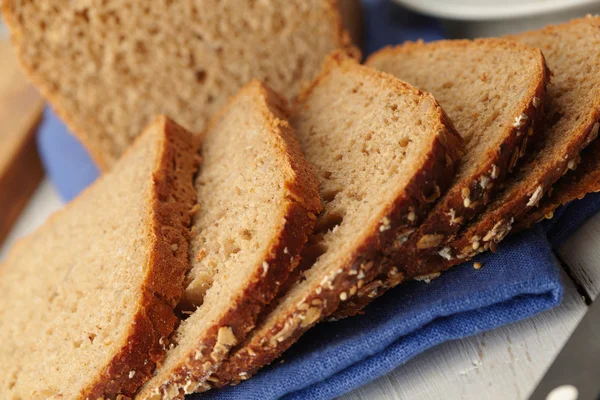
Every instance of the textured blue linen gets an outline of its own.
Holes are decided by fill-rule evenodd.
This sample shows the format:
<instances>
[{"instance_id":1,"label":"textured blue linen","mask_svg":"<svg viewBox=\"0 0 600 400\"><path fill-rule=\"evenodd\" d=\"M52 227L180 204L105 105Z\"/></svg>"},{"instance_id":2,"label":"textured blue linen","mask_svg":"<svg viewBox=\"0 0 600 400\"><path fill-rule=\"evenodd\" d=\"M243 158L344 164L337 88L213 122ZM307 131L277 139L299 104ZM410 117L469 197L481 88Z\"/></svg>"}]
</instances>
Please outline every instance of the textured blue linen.
<instances>
[{"instance_id":1,"label":"textured blue linen","mask_svg":"<svg viewBox=\"0 0 600 400\"><path fill-rule=\"evenodd\" d=\"M483 254L478 259L485 267L476 271L470 263L454 268L430 283L412 282L401 285L370 305L366 314L340 321L321 324L306 334L284 357L285 361L266 368L252 379L237 386L190 397L194 399L236 400L303 399L330 399L383 375L423 351L445 341L461 338L526 318L559 304L562 294L562 286L557 263L550 248L562 241L581 224L600 209L600 193L558 210L554 219L506 240L495 254ZM71 136L52 112L47 112L39 137L39 146L48 174L65 200L69 200L97 177L98 173L84 151ZM421 37L427 40L440 39L440 31L435 22L405 12L390 4L377 0L364 1L366 12L366 54L383 46Z\"/></svg>"}]
</instances>

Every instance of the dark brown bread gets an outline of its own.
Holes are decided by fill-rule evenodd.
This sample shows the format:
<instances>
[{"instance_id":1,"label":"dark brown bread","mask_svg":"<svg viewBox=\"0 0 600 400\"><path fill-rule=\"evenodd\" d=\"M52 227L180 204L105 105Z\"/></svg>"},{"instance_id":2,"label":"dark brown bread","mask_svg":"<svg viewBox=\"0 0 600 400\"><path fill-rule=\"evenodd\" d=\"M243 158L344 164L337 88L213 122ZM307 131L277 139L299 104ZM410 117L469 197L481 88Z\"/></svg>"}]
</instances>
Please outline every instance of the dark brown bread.
<instances>
[{"instance_id":1,"label":"dark brown bread","mask_svg":"<svg viewBox=\"0 0 600 400\"><path fill-rule=\"evenodd\" d=\"M257 324L257 328L233 352L209 381L211 386L220 386L249 378L261 367L271 362L296 341L305 331L330 314L374 276L376 255L418 225L435 199L450 185L461 147L461 141L444 113L432 96L417 90L392 76L358 64L338 53L331 56L326 62L321 73L310 87L299 98L292 119L307 160L312 164L320 181L320 193L325 208L319 217L303 258L306 268L304 275L277 301L277 305ZM398 271L390 271L397 280L403 277ZM409 122L421 119L420 126Z\"/></svg>"},{"instance_id":2,"label":"dark brown bread","mask_svg":"<svg viewBox=\"0 0 600 400\"><path fill-rule=\"evenodd\" d=\"M240 0L141 1L114 4L102 1L88 2L73 2L60 0L5 0L2 7L2 13L10 29L22 66L57 112L82 142L102 170L110 168L139 132L156 114L170 115L192 132L202 132L211 116L225 105L226 101L253 78L263 81L287 97L292 98L298 94L303 84L313 79L318 72L323 59L330 51L351 46L348 36L343 30L337 0L268 0L262 1Z\"/></svg>"},{"instance_id":3,"label":"dark brown bread","mask_svg":"<svg viewBox=\"0 0 600 400\"><path fill-rule=\"evenodd\" d=\"M212 121L202 139L201 151L203 162L195 182L199 208L194 216L190 246L191 269L187 276L184 307L190 314L175 331L164 363L137 395L137 399L165 400L179 398L205 386L205 381L227 355L230 348L241 341L254 326L258 315L272 299L300 260L300 252L313 229L317 214L321 209L317 180L303 156L293 130L287 120L286 100L255 80L244 87Z\"/></svg>"},{"instance_id":4,"label":"dark brown bread","mask_svg":"<svg viewBox=\"0 0 600 400\"><path fill-rule=\"evenodd\" d=\"M197 165L196 147L190 134L165 117L160 117L148 127L110 173L106 174L61 211L54 215L38 230L15 246L0 269L0 287L3 295L0 301L0 339L4 346L0 356L0 391L2 399L114 399L132 395L151 375L155 366L165 356L160 341L170 334L177 321L173 311L182 294L184 277L188 266L188 225L194 200L193 175Z\"/></svg>"}]
</instances>

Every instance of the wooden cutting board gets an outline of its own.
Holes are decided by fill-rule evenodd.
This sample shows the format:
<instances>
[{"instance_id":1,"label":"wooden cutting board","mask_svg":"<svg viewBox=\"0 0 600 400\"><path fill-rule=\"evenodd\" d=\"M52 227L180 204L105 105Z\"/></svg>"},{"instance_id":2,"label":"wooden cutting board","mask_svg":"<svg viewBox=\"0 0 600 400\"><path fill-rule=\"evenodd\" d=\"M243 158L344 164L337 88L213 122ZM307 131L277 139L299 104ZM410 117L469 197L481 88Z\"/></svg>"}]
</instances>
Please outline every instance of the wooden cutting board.
<instances>
[{"instance_id":1,"label":"wooden cutting board","mask_svg":"<svg viewBox=\"0 0 600 400\"><path fill-rule=\"evenodd\" d=\"M41 180L44 174L37 151L35 140L35 133L41 119L44 102L38 92L26 79L18 64L12 47L7 38L0 38L0 243L2 242L23 209L31 195Z\"/></svg>"}]
</instances>

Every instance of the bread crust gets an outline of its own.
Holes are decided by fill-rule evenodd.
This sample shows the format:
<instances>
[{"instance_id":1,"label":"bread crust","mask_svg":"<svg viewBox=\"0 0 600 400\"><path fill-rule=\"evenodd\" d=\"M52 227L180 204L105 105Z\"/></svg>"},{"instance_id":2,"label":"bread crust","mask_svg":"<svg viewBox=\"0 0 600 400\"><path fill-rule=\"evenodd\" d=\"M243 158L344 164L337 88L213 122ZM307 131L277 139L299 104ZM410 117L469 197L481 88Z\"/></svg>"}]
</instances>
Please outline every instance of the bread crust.
<instances>
[{"instance_id":1,"label":"bread crust","mask_svg":"<svg viewBox=\"0 0 600 400\"><path fill-rule=\"evenodd\" d=\"M420 248L419 242L425 235L443 235L442 243L448 241L463 225L481 212L489 202L494 193L499 189L501 183L513 170L517 161L524 155L531 138L543 116L543 101L550 74L543 56L540 50L512 41L500 39L478 39L474 40L444 40L430 43L416 42L394 47L387 47L370 56L366 61L366 65L375 65L380 58L393 57L397 54L425 51L431 52L438 48L449 47L468 48L472 46L482 46L529 53L536 59L537 63L532 80L535 84L519 105L518 110L512 117L514 124L505 128L499 148L487 154L487 158L472 175L457 182L442 196L419 229L402 249L394 248L387 249L388 254L410 264L432 252L438 252L437 246Z\"/></svg>"},{"instance_id":2,"label":"bread crust","mask_svg":"<svg viewBox=\"0 0 600 400\"><path fill-rule=\"evenodd\" d=\"M316 218L321 209L321 203L318 194L318 184L303 156L293 130L286 119L288 113L285 99L255 80L241 90L256 92L261 100L256 105L267 120L273 136L279 136L278 147L282 156L290 166L287 177L286 186L290 194L286 197L287 207L284 213L285 223L278 236L273 238L264 259L268 269L256 268L248 284L217 322L210 327L208 334L197 340L194 350L178 361L177 366L168 372L169 378L160 382L151 381L137 394L136 399L183 399L184 395L191 393L206 386L205 382L227 354L231 341L240 342L254 326L257 316L276 295L281 285L300 261L299 255L309 235L313 230ZM213 123L224 113L228 111L234 99L232 99L222 112L213 119Z\"/></svg>"},{"instance_id":3,"label":"bread crust","mask_svg":"<svg viewBox=\"0 0 600 400\"><path fill-rule=\"evenodd\" d=\"M357 314L371 301L405 280L437 272L422 267L423 260L434 259L446 260L440 254L449 242L464 224L475 217L484 209L496 191L500 189L502 181L510 174L520 160L526 153L528 146L537 133L544 115L543 102L550 74L543 56L540 51L521 44L499 39L479 39L474 41L464 40L435 42L427 44L420 42L385 48L374 54L366 61L366 65L375 64L379 57L392 57L398 53L448 46L468 47L474 44L481 45L500 46L535 53L538 60L538 69L535 78L536 84L529 96L524 100L521 109L513 119L525 122L507 127L502 144L470 177L454 185L448 190L415 233L409 237L405 244L394 244L384 249L383 253L379 258L379 270L374 279L347 302L341 305L332 317L338 319ZM395 269L399 271L405 276L402 280L392 278L389 272ZM435 243L429 247L428 243Z\"/></svg>"},{"instance_id":4,"label":"bread crust","mask_svg":"<svg viewBox=\"0 0 600 400\"><path fill-rule=\"evenodd\" d=\"M505 189L509 195L502 204L497 204L493 209L485 211L481 216L462 231L448 244L450 259L446 259L438 255L422 260L422 266L419 271L424 274L437 273L465 261L486 250L494 251L498 243L506 237L512 229L513 223L518 222L526 216L552 187L569 169L569 165L573 165L577 160L582 150L588 146L599 135L595 125L600 118L600 97L596 97L591 104L584 105L590 111L580 123L569 132L569 141L565 144L565 148L560 150L561 155L545 162L541 171L534 176L523 182L516 182L517 188L509 187ZM550 35L555 35L557 30L567 29L578 24L589 24L599 28L600 19L596 17L581 18L561 25L545 27L541 32L546 32ZM521 168L528 169L537 166L538 162L535 157L539 149L527 156L528 160ZM512 37L516 39L534 34L539 34L539 30ZM556 149L543 149L543 151L559 151Z\"/></svg>"},{"instance_id":5,"label":"bread crust","mask_svg":"<svg viewBox=\"0 0 600 400\"><path fill-rule=\"evenodd\" d=\"M237 383L250 377L265 365L269 364L294 343L302 334L319 321L334 312L338 306L349 298L367 282L372 279L379 268L377 264L377 254L384 248L399 240L403 240L407 232L416 228L431 206L431 202L426 201L435 190L436 185L443 190L450 184L462 150L462 141L441 108L438 106L440 121L438 130L439 134L435 139L420 170L413 176L402 195L382 213L379 224L366 237L363 243L348 256L348 262L340 269L324 277L320 285L311 288L300 303L278 315L275 322L260 327L228 357L201 390ZM327 60L321 73L309 87L299 96L300 101L310 95L310 91L334 68L349 68L356 64L340 53L335 53ZM398 86L400 90L406 90L408 86L390 75L363 68L364 74L379 74L391 85ZM393 271L394 279L401 279L401 273ZM428 95L408 87L423 96Z\"/></svg>"},{"instance_id":6,"label":"bread crust","mask_svg":"<svg viewBox=\"0 0 600 400\"><path fill-rule=\"evenodd\" d=\"M82 394L82 398L115 398L119 395L131 396L151 375L155 367L166 353L159 342L170 334L175 326L177 319L173 311L183 291L183 280L188 267L188 226L190 222L190 211L195 200L195 193L192 186L193 176L198 165L194 141L189 133L172 121L165 117L159 117L152 124L161 126L165 133L165 144L163 152L157 160L153 174L152 225L151 250L144 290L135 319L130 325L128 341L103 370L102 374ZM173 244L177 244L177 252L172 250ZM134 376L130 378L131 371L135 371Z\"/></svg>"},{"instance_id":7,"label":"bread crust","mask_svg":"<svg viewBox=\"0 0 600 400\"><path fill-rule=\"evenodd\" d=\"M115 162L114 157L107 154L96 145L97 140L89 135L86 129L86 124L79 124L61 100L59 92L53 89L49 83L29 65L24 62L22 42L24 42L24 30L15 13L17 0L5 0L0 5L3 16L11 33L11 40L14 45L21 66L29 78L48 101L55 112L66 124L74 136L79 140L98 168L104 172L108 171ZM324 0L327 14L335 31L333 42L338 44L339 48L354 54L359 57L360 52L353 46L349 35L344 29L337 0Z\"/></svg>"},{"instance_id":8,"label":"bread crust","mask_svg":"<svg viewBox=\"0 0 600 400\"><path fill-rule=\"evenodd\" d=\"M554 217L554 211L560 206L565 205L574 200L583 198L586 194L600 191L600 141L596 139L593 143L583 150L581 157L581 161L554 184L537 207L530 211L520 220L516 222L515 226L511 229L511 233L515 233L528 228L544 219L548 219ZM600 122L596 122L592 130L598 129Z\"/></svg>"}]
</instances>

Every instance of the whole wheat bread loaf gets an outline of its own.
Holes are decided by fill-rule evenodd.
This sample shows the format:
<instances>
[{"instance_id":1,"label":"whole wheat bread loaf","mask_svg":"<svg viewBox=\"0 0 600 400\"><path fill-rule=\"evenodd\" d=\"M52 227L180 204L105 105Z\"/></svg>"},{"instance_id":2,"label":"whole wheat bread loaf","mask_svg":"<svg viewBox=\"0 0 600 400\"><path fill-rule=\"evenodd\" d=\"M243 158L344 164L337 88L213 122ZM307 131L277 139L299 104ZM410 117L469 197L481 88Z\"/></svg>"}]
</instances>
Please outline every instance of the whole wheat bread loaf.
<instances>
[{"instance_id":1,"label":"whole wheat bread loaf","mask_svg":"<svg viewBox=\"0 0 600 400\"><path fill-rule=\"evenodd\" d=\"M102 169L107 170L154 115L163 113L174 117L185 127L194 132L202 131L211 115L222 107L228 98L253 78L258 78L288 97L295 97L304 81L314 79L324 57L332 50L348 46L349 41L342 27L336 0L253 1L249 0L196 0L137 2L73 2L58 0L5 0L3 4L3 13L13 36L21 63L53 107L82 142Z\"/></svg>"},{"instance_id":2,"label":"whole wheat bread loaf","mask_svg":"<svg viewBox=\"0 0 600 400\"><path fill-rule=\"evenodd\" d=\"M575 168L581 151L598 135L597 122L600 117L600 55L597 50L600 45L600 17L589 17L511 37L516 40L541 48L553 74L545 102L546 116L543 122L543 131L538 142L523 164L506 183L506 188L488 208L451 242L445 250L446 258L438 256L424 261L423 272L439 271L461 262L487 249L493 249L510 231L514 222L519 221L538 205L543 196L551 189L553 184L570 169Z\"/></svg>"},{"instance_id":3,"label":"whole wheat bread loaf","mask_svg":"<svg viewBox=\"0 0 600 400\"><path fill-rule=\"evenodd\" d=\"M51 217L40 229L14 246L0 270L0 337L3 347L0 357L0 398L5 399L115 399L122 395L131 396L149 377L164 353L160 342L170 334L177 320L173 311L182 294L185 273L188 265L188 225L194 198L193 175L197 165L192 135L162 116L148 127L110 173L103 176L64 209Z\"/></svg>"},{"instance_id":4,"label":"whole wheat bread loaf","mask_svg":"<svg viewBox=\"0 0 600 400\"><path fill-rule=\"evenodd\" d=\"M227 355L230 348L241 341L253 327L259 313L274 297L280 285L299 262L301 250L314 226L317 214L321 209L317 180L303 156L293 130L286 119L287 115L285 100L255 81L243 88L211 123L202 139L201 151L203 162L195 182L199 207L194 217L190 245L191 270L187 278L183 311L191 314L175 331L164 363L136 397L140 399L175 399L202 387L205 381Z\"/></svg>"},{"instance_id":5,"label":"whole wheat bread loaf","mask_svg":"<svg viewBox=\"0 0 600 400\"><path fill-rule=\"evenodd\" d=\"M361 65L337 53L327 59L319 76L301 96L294 109L292 122L307 160L313 165L320 182L319 192L324 206L303 255L302 266L306 271L277 302L275 306L227 359L209 381L214 387L247 379L263 366L271 362L296 341L306 330L331 313L372 278L376 256L383 248L404 237L408 231L417 226L435 200L448 186L452 178L461 147L461 140L434 98L389 75ZM397 270L389 272L397 279L403 278Z\"/></svg>"},{"instance_id":6,"label":"whole wheat bread loaf","mask_svg":"<svg viewBox=\"0 0 600 400\"><path fill-rule=\"evenodd\" d=\"M484 209L524 153L543 114L542 102L549 76L544 59L539 49L500 39L480 39L474 40L450 40L427 43L417 42L381 50L367 59L367 64L394 75L432 93L448 113L465 143L465 153L451 187L436 203L423 223L399 248L391 247L385 251L387 259L381 261L377 277L337 310L334 317L339 318L355 314L373 299L402 281L388 278L389 269L397 268L408 278L420 275L420 260L447 255L444 251L445 244L467 223Z\"/></svg>"}]
</instances>

